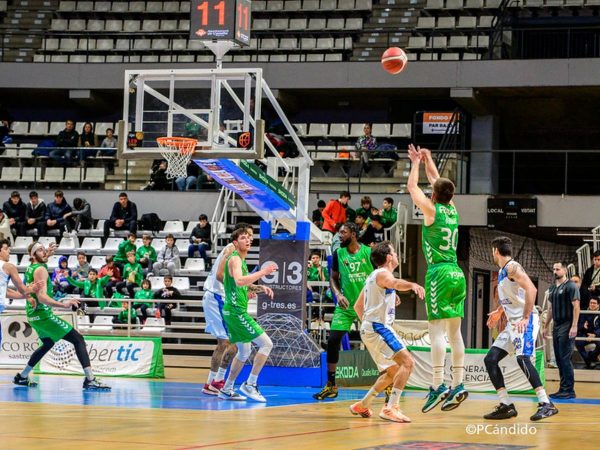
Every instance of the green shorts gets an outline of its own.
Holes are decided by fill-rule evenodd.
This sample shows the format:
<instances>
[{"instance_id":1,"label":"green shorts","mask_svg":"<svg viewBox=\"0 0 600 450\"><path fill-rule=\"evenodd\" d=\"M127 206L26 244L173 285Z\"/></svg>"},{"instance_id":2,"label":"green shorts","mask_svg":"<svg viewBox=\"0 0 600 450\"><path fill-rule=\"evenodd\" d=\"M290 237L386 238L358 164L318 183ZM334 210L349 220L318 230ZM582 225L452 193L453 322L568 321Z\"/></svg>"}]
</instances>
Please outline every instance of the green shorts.
<instances>
[{"instance_id":1,"label":"green shorts","mask_svg":"<svg viewBox=\"0 0 600 450\"><path fill-rule=\"evenodd\" d=\"M236 312L229 310L223 310L222 313L223 319L226 325L228 335L231 343L246 343L252 341L265 332L260 325L246 312Z\"/></svg>"},{"instance_id":2,"label":"green shorts","mask_svg":"<svg viewBox=\"0 0 600 450\"><path fill-rule=\"evenodd\" d=\"M331 324L331 330L344 331L350 331L351 327L354 322L358 320L358 316L354 310L353 305L349 305L347 309L343 309L338 306L336 306Z\"/></svg>"},{"instance_id":3,"label":"green shorts","mask_svg":"<svg viewBox=\"0 0 600 450\"><path fill-rule=\"evenodd\" d=\"M52 314L47 317L41 319L36 316L28 317L28 322L38 335L39 339L50 338L52 341L57 342L70 332L73 328L69 323L53 314Z\"/></svg>"},{"instance_id":4,"label":"green shorts","mask_svg":"<svg viewBox=\"0 0 600 450\"><path fill-rule=\"evenodd\" d=\"M427 271L425 281L427 316L429 321L434 320L460 317L464 317L464 302L466 298L466 282L464 274L458 265L451 263L441 263L429 267Z\"/></svg>"}]
</instances>

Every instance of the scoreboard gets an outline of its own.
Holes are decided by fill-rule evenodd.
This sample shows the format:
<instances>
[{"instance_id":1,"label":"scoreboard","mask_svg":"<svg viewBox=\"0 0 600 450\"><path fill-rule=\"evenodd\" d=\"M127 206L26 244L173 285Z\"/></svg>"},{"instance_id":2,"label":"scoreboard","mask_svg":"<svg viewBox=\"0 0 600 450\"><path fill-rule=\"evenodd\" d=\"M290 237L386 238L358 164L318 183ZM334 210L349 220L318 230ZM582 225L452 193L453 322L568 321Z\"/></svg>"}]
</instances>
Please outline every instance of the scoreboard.
<instances>
[{"instance_id":1,"label":"scoreboard","mask_svg":"<svg viewBox=\"0 0 600 450\"><path fill-rule=\"evenodd\" d=\"M243 46L248 46L250 41L251 21L251 0L192 0L191 5L190 30L190 39L199 40L232 40Z\"/></svg>"},{"instance_id":2,"label":"scoreboard","mask_svg":"<svg viewBox=\"0 0 600 450\"><path fill-rule=\"evenodd\" d=\"M487 207L487 218L488 228L509 231L523 231L537 227L537 199L524 197L507 197L498 196L488 198Z\"/></svg>"}]
</instances>

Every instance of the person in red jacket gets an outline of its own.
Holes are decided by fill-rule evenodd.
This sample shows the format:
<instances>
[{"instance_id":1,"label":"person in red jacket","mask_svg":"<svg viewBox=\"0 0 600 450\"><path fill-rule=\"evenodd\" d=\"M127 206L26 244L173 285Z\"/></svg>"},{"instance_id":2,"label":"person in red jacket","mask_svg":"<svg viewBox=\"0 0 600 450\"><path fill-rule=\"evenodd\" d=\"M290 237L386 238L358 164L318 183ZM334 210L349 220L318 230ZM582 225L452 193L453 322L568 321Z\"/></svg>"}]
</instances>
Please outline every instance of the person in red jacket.
<instances>
[{"instance_id":1,"label":"person in red jacket","mask_svg":"<svg viewBox=\"0 0 600 450\"><path fill-rule=\"evenodd\" d=\"M337 232L338 227L342 224L346 223L346 207L351 197L350 193L346 191L342 191L340 194L339 199L335 200L330 200L325 208L322 212L323 220L323 231L327 231L333 234Z\"/></svg>"}]
</instances>

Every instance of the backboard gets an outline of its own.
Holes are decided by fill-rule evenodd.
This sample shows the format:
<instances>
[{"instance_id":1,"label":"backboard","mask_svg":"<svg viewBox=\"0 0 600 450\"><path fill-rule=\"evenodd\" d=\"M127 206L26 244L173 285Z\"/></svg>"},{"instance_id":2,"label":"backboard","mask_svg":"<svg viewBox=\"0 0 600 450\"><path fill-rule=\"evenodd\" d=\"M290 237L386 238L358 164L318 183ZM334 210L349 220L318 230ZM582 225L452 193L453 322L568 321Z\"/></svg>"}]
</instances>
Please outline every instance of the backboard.
<instances>
[{"instance_id":1,"label":"backboard","mask_svg":"<svg viewBox=\"0 0 600 450\"><path fill-rule=\"evenodd\" d=\"M263 89L262 68L228 69L181 69L125 70L123 121L119 130L121 157L125 159L156 159L161 158L156 138L169 136L193 138L199 140L192 159L222 158L235 159L261 159L264 154L264 124L260 116Z\"/></svg>"}]
</instances>

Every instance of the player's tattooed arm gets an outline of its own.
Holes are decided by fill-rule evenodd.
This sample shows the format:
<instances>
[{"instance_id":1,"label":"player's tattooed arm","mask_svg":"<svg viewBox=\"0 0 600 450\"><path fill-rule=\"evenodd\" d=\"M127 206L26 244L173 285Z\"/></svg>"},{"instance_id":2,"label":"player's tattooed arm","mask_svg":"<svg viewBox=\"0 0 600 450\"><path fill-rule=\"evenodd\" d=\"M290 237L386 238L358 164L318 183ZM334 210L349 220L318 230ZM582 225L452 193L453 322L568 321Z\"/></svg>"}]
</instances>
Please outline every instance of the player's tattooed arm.
<instances>
[{"instance_id":1,"label":"player's tattooed arm","mask_svg":"<svg viewBox=\"0 0 600 450\"><path fill-rule=\"evenodd\" d=\"M527 274L518 262L512 261L506 268L508 278L518 284L525 292L525 302L523 314L523 319L515 324L518 332L524 332L527 326L536 301L537 293L537 289Z\"/></svg>"}]
</instances>

